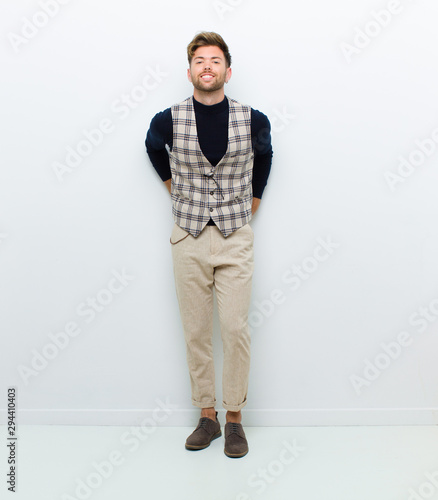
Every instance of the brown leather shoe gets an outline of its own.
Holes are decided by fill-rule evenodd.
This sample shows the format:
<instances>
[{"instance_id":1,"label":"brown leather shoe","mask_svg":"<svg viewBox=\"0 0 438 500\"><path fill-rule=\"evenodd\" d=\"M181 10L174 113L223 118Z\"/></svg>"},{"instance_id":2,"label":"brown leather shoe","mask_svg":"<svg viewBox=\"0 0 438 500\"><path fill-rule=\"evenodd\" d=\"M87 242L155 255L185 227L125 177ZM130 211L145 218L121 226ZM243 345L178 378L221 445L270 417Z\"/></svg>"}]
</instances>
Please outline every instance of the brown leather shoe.
<instances>
[{"instance_id":1,"label":"brown leather shoe","mask_svg":"<svg viewBox=\"0 0 438 500\"><path fill-rule=\"evenodd\" d=\"M248 445L244 431L241 423L228 422L225 426L224 432L225 436L225 446L224 451L227 456L233 458L239 458L244 456L249 452Z\"/></svg>"},{"instance_id":2,"label":"brown leather shoe","mask_svg":"<svg viewBox=\"0 0 438 500\"><path fill-rule=\"evenodd\" d=\"M207 417L201 417L199 420L198 425L191 435L187 439L185 444L185 448L189 450L198 450L203 449L209 446L211 441L221 436L221 428L220 424L217 419L217 410L216 413L216 421L211 419Z\"/></svg>"}]
</instances>

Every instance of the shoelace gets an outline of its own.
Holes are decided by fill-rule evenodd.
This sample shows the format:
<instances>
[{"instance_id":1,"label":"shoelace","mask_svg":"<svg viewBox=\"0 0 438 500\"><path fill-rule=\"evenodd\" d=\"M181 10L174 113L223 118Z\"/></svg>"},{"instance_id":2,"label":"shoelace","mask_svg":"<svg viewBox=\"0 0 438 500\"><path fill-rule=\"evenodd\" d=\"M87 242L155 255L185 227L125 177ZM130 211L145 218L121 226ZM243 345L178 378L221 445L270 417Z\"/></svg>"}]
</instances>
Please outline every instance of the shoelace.
<instances>
[{"instance_id":1,"label":"shoelace","mask_svg":"<svg viewBox=\"0 0 438 500\"><path fill-rule=\"evenodd\" d=\"M230 433L234 433L238 434L239 426L239 425L240 424L236 423L231 422L230 425Z\"/></svg>"},{"instance_id":2,"label":"shoelace","mask_svg":"<svg viewBox=\"0 0 438 500\"><path fill-rule=\"evenodd\" d=\"M202 417L198 426L198 428L205 428L207 424L209 419L207 418L209 417Z\"/></svg>"}]
</instances>

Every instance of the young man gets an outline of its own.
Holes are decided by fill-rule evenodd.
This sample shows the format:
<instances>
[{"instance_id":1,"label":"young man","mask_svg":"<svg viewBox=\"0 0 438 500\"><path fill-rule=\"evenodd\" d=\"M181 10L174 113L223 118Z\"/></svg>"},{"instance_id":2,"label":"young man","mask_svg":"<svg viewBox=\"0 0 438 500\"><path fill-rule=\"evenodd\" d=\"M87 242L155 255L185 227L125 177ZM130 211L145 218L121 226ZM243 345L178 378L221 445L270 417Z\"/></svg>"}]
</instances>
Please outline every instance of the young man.
<instances>
[{"instance_id":1,"label":"young man","mask_svg":"<svg viewBox=\"0 0 438 500\"><path fill-rule=\"evenodd\" d=\"M201 408L201 417L195 430L186 440L185 449L198 450L208 447L211 441L222 434L215 409L215 377L212 347L213 286L216 292L224 353L223 378L223 407L227 410L225 430L225 455L235 458L242 457L248 452L248 445L241 421L241 408L246 405L250 362L250 336L248 322L253 266L253 231L248 223L258 208L270 172L272 157L269 120L264 114L225 96L224 87L231 77L231 57L227 46L221 36L212 32L202 32L194 38L187 48L189 65L188 78L194 88L192 97L155 115L151 122L146 139L146 148L152 163L171 194L173 215L175 222L171 237L172 252L176 289L186 343L193 405Z\"/></svg>"}]
</instances>

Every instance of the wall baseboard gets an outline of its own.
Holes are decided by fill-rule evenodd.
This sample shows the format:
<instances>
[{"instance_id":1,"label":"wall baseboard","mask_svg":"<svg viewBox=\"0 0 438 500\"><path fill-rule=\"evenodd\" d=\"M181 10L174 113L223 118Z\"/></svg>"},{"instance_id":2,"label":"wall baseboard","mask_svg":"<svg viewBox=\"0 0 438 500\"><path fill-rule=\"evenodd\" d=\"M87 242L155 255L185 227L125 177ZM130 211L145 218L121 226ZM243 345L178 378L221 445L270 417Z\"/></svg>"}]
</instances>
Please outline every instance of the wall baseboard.
<instances>
[{"instance_id":1,"label":"wall baseboard","mask_svg":"<svg viewBox=\"0 0 438 500\"><path fill-rule=\"evenodd\" d=\"M245 426L258 427L288 427L331 426L385 426L408 425L438 425L438 408L375 408L371 409L242 409ZM87 409L83 410L73 409L20 409L16 415L17 426L24 425L79 425L98 426L102 425L121 426L184 426L191 427L199 418L199 410L175 408L170 404L157 399L157 407L153 409L129 409L125 410L103 409ZM221 424L225 424L225 412L224 408L218 408L218 416ZM0 410L2 422L7 422L7 410Z\"/></svg>"}]
</instances>

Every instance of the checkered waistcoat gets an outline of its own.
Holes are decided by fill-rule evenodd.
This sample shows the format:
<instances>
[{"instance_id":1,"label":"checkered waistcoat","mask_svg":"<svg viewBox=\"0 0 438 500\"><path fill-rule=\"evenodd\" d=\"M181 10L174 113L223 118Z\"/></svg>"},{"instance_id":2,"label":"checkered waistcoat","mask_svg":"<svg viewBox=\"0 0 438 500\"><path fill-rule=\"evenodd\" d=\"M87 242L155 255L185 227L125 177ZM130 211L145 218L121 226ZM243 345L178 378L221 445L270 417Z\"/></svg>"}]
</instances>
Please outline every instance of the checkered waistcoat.
<instances>
[{"instance_id":1,"label":"checkered waistcoat","mask_svg":"<svg viewBox=\"0 0 438 500\"><path fill-rule=\"evenodd\" d=\"M173 145L169 154L172 178L171 185L172 210L175 222L195 237L199 235L211 217L224 236L226 237L244 225L251 219L252 193L252 176L254 155L251 138L251 108L227 97L229 104L228 146L225 154L217 165L213 166L204 155L199 145L193 101L193 96L180 103L171 107L173 126Z\"/></svg>"}]
</instances>

